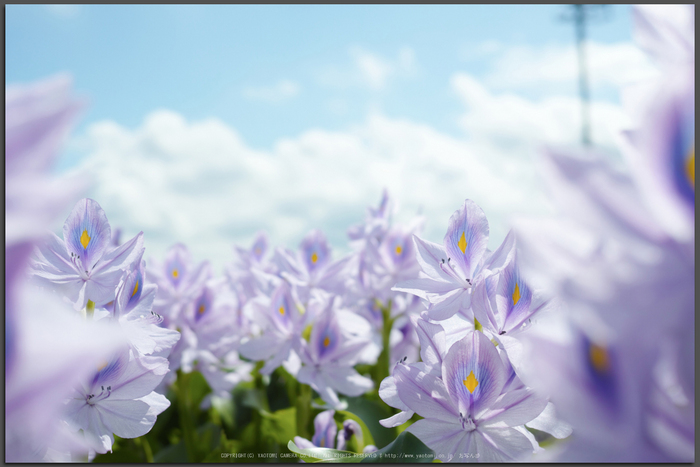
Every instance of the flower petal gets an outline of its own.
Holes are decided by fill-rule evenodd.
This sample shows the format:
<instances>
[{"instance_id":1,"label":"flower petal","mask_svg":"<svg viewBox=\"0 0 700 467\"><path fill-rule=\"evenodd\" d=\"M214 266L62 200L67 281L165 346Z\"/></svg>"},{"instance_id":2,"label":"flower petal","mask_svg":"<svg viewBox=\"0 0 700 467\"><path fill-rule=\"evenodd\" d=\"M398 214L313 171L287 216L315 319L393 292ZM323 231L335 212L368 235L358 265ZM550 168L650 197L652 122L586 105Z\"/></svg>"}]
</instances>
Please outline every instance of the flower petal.
<instances>
[{"instance_id":1,"label":"flower petal","mask_svg":"<svg viewBox=\"0 0 700 467\"><path fill-rule=\"evenodd\" d=\"M69 252L80 257L83 268L87 271L91 271L104 253L110 242L111 236L111 229L104 211L97 202L89 198L78 201L66 221L63 228L63 234L66 246Z\"/></svg>"},{"instance_id":2,"label":"flower petal","mask_svg":"<svg viewBox=\"0 0 700 467\"><path fill-rule=\"evenodd\" d=\"M482 332L474 331L450 347L443 361L442 372L446 387L452 399L458 402L460 412L466 417L477 418L482 411L488 409L500 395L506 380L506 372L498 352L494 345Z\"/></svg>"},{"instance_id":3,"label":"flower petal","mask_svg":"<svg viewBox=\"0 0 700 467\"><path fill-rule=\"evenodd\" d=\"M444 239L445 249L449 257L466 279L473 279L476 268L486 249L488 241L489 231L488 221L482 209L471 200L466 199L462 207L453 213L450 219L448 229Z\"/></svg>"}]
</instances>

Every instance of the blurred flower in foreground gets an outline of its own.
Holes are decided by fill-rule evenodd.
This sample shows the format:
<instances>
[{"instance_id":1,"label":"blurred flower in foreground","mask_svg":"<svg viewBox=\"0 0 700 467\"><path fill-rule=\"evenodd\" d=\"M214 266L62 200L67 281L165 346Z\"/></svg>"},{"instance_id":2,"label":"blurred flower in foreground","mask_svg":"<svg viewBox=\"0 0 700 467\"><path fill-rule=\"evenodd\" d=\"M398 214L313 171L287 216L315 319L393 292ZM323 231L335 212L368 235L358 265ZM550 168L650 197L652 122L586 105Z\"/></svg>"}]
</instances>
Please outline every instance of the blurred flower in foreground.
<instances>
[{"instance_id":1,"label":"blurred flower in foreground","mask_svg":"<svg viewBox=\"0 0 700 467\"><path fill-rule=\"evenodd\" d=\"M544 155L546 180L565 217L554 220L520 221L516 227L522 252L520 267L529 281L549 288L563 300L565 314L554 317L528 340L530 371L524 378L526 383L551 395L561 417L573 426L574 432L559 460L584 462L693 461L694 457L694 130L694 55L694 34L694 7L638 7L635 12L638 39L661 62L662 79L658 84L636 89L637 102L632 117L639 127L626 134L622 148L629 164L630 174L616 171L602 158L590 153L566 154L551 150Z\"/></svg>"}]
</instances>

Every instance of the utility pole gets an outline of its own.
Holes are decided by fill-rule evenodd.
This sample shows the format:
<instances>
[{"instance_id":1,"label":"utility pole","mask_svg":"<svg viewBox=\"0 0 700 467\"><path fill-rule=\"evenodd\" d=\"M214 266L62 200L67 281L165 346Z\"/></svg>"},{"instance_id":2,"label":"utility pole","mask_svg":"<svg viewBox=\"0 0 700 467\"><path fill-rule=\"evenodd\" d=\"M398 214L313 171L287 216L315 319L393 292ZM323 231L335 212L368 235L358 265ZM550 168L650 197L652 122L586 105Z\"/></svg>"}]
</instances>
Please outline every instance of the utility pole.
<instances>
[{"instance_id":1,"label":"utility pole","mask_svg":"<svg viewBox=\"0 0 700 467\"><path fill-rule=\"evenodd\" d=\"M585 48L586 30L586 22L591 13L591 9L597 7L600 9L607 5L594 5L572 4L570 11L570 15L563 15L562 19L566 21L573 21L575 25L575 30L578 55L579 79L579 93L581 105L581 141L583 146L587 148L592 145L590 115L590 95L587 68Z\"/></svg>"}]
</instances>

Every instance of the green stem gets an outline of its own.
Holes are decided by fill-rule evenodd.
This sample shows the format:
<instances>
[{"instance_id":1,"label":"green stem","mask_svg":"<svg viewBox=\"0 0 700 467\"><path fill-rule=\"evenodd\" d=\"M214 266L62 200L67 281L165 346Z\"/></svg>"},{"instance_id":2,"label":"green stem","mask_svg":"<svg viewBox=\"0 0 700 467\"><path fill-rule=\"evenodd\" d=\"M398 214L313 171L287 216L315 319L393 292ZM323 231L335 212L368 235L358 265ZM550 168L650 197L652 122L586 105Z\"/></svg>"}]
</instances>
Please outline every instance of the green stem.
<instances>
[{"instance_id":1,"label":"green stem","mask_svg":"<svg viewBox=\"0 0 700 467\"><path fill-rule=\"evenodd\" d=\"M177 395L179 418L187 453L188 462L192 463L197 462L195 435L193 424L192 416L189 405L189 394L190 374L182 372L182 370L178 370L177 375Z\"/></svg>"},{"instance_id":2,"label":"green stem","mask_svg":"<svg viewBox=\"0 0 700 467\"><path fill-rule=\"evenodd\" d=\"M143 436L134 439L135 444L143 449L145 458L147 463L153 463L153 456L150 444L145 436Z\"/></svg>"},{"instance_id":3,"label":"green stem","mask_svg":"<svg viewBox=\"0 0 700 467\"><path fill-rule=\"evenodd\" d=\"M390 341L390 336L394 320L391 316L392 301L389 300L386 307L381 308L383 317L382 338L382 351L379 356L375 373L375 383L377 389L381 383L390 373L390 358L391 354Z\"/></svg>"},{"instance_id":4,"label":"green stem","mask_svg":"<svg viewBox=\"0 0 700 467\"><path fill-rule=\"evenodd\" d=\"M311 439L311 435L309 432L308 428L310 424L311 408L312 389L309 385L298 383L298 387L296 403L296 427L297 435L303 438Z\"/></svg>"}]
</instances>

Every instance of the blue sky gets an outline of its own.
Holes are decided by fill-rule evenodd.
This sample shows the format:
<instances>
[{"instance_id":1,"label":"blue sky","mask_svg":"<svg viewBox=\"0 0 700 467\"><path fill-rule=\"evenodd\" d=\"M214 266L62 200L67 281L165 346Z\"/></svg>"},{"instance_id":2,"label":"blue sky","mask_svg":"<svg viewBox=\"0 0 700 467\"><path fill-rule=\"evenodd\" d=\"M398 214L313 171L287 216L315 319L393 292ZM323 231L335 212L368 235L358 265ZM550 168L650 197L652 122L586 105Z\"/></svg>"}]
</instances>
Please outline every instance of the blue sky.
<instances>
[{"instance_id":1,"label":"blue sky","mask_svg":"<svg viewBox=\"0 0 700 467\"><path fill-rule=\"evenodd\" d=\"M65 70L74 75L76 89L91 98L91 105L81 121L80 130L96 120L111 118L129 127L136 127L153 108L169 108L193 119L216 116L238 129L247 141L257 147L270 147L279 136L294 136L312 125L335 130L365 116L369 100L390 115L424 121L447 131L456 131L449 115L460 111L446 85L452 72L459 69L480 77L488 71L487 56L473 50L490 41L506 46L521 43L533 46L574 43L573 24L558 20L567 7L560 5L439 5L372 6L332 5L321 6L263 5L155 6L149 5L50 7L42 5L7 5L6 10L6 83L27 82ZM348 48L353 46L391 57L402 47L411 47L420 63L412 76L401 79L383 94L347 85L329 86L314 77L334 67L341 72L348 59ZM631 29L628 6L610 6L609 20L594 22L589 29L590 38L607 43L630 40ZM276 85L282 78L299 84L299 96L287 105L263 105L240 94L243 87ZM334 113L324 104L331 99L347 104Z\"/></svg>"},{"instance_id":2,"label":"blue sky","mask_svg":"<svg viewBox=\"0 0 700 467\"><path fill-rule=\"evenodd\" d=\"M201 260L232 243L247 244L259 228L269 231L272 242L293 248L310 228L323 228L336 248L345 248L347 227L363 218L366 205L378 203L383 186L395 196L405 214L421 210L426 217L425 237L440 242L449 216L468 196L481 205L492 223L492 249L504 238L511 215L548 212L535 168L537 148L543 144L577 144L579 127L573 24L560 20L567 7L560 5L365 5L216 5L200 6L104 5L6 5L6 84L29 83L61 72L73 75L75 92L90 101L58 163L60 170L85 169L97 183L90 194L104 206L110 220L132 235L143 229L157 255L175 241L188 242ZM606 17L588 27L595 143L610 150L614 132L625 122L619 99L619 87L654 73L649 61L632 43L631 6L612 5Z\"/></svg>"}]
</instances>

